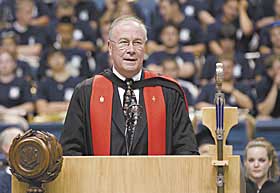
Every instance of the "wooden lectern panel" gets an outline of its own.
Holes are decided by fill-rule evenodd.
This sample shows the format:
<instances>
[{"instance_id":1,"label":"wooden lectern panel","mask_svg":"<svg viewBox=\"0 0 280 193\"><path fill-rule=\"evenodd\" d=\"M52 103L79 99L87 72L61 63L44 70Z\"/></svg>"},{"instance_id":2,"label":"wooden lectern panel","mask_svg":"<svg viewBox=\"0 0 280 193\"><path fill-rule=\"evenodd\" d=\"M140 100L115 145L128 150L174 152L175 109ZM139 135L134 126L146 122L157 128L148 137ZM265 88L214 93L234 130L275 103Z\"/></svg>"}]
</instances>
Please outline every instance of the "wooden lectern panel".
<instances>
[{"instance_id":1,"label":"wooden lectern panel","mask_svg":"<svg viewBox=\"0 0 280 193\"><path fill-rule=\"evenodd\" d=\"M216 169L212 164L212 157L196 156L133 156L129 157L121 156L86 157L64 157L64 161L61 173L56 180L46 185L46 193L216 193ZM229 164L225 171L225 193L240 193L240 161L239 156L228 156ZM26 185L17 181L13 176L12 185L12 193L22 193L26 192Z\"/></svg>"}]
</instances>

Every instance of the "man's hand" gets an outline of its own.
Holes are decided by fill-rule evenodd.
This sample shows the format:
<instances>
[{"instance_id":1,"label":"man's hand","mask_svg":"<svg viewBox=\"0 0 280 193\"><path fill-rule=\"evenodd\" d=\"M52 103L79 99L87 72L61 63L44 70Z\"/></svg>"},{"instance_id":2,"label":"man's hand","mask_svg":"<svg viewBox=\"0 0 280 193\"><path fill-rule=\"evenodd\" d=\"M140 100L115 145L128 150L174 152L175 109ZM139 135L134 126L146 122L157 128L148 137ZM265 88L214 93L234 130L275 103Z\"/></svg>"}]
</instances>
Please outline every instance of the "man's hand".
<instances>
[{"instance_id":1,"label":"man's hand","mask_svg":"<svg viewBox=\"0 0 280 193\"><path fill-rule=\"evenodd\" d=\"M248 6L248 4L247 0L240 0L239 3L239 7L238 5L239 11L246 10L247 10Z\"/></svg>"},{"instance_id":2,"label":"man's hand","mask_svg":"<svg viewBox=\"0 0 280 193\"><path fill-rule=\"evenodd\" d=\"M222 91L226 93L233 93L231 92L235 89L234 88L232 83L224 82L222 85Z\"/></svg>"}]
</instances>

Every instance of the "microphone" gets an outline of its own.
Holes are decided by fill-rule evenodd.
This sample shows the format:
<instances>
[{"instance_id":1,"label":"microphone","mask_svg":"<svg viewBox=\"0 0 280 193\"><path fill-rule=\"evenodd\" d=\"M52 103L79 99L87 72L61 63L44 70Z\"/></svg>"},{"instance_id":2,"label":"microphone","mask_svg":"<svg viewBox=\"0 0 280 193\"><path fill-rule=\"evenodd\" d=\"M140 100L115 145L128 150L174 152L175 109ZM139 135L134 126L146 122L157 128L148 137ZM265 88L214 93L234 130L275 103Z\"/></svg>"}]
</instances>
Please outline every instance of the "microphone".
<instances>
[{"instance_id":1,"label":"microphone","mask_svg":"<svg viewBox=\"0 0 280 193\"><path fill-rule=\"evenodd\" d=\"M140 120L143 112L143 108L141 105L137 104L133 104L128 107L127 112L126 126L125 133L127 155L130 155L131 150L135 133L136 125L137 127L138 120Z\"/></svg>"}]
</instances>

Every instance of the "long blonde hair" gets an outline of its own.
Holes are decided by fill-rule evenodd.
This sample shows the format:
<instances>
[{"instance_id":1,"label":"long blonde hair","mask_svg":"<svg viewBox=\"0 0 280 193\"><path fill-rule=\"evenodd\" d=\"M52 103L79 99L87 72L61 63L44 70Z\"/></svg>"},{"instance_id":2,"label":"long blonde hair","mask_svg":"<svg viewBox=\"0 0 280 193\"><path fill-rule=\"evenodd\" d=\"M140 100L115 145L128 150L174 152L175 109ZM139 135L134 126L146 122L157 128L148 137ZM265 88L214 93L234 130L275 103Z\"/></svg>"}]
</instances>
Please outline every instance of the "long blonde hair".
<instances>
[{"instance_id":1,"label":"long blonde hair","mask_svg":"<svg viewBox=\"0 0 280 193\"><path fill-rule=\"evenodd\" d=\"M273 181L277 180L279 176L279 172L278 161L277 153L275 150L275 149L271 143L263 137L259 137L249 142L246 147L244 153L244 163L247 159L247 153L249 148L258 147L262 147L266 149L268 158L272 163L270 169L269 167L268 175L268 179L273 180Z\"/></svg>"}]
</instances>

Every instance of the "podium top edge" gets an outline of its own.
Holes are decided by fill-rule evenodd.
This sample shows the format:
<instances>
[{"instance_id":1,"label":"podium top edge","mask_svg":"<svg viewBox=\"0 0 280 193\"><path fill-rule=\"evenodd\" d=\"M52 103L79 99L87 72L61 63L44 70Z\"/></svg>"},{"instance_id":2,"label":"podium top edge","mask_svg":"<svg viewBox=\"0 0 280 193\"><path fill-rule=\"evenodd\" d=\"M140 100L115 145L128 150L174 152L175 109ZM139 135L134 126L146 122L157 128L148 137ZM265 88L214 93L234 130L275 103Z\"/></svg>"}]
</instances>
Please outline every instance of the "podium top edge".
<instances>
[{"instance_id":1,"label":"podium top edge","mask_svg":"<svg viewBox=\"0 0 280 193\"><path fill-rule=\"evenodd\" d=\"M134 159L132 158L139 159L152 159L156 158L161 159L166 159L183 158L213 158L213 156L208 155L210 156L204 155L203 156L197 155L170 155L166 156L63 156L63 158L68 159L87 159L91 158L106 159L110 158L111 159L120 159L118 158L125 159ZM231 155L228 157L241 157L238 155ZM215 157L214 159L216 159Z\"/></svg>"}]
</instances>

